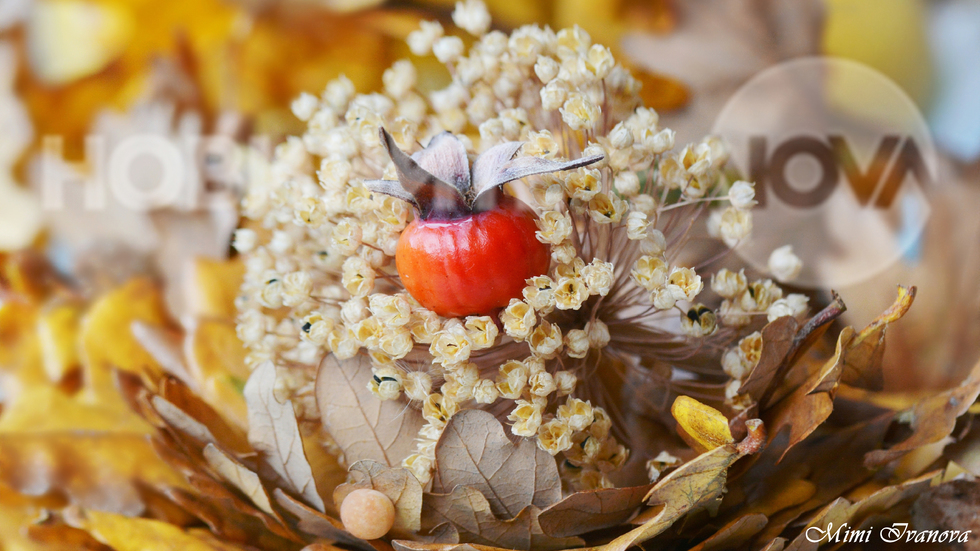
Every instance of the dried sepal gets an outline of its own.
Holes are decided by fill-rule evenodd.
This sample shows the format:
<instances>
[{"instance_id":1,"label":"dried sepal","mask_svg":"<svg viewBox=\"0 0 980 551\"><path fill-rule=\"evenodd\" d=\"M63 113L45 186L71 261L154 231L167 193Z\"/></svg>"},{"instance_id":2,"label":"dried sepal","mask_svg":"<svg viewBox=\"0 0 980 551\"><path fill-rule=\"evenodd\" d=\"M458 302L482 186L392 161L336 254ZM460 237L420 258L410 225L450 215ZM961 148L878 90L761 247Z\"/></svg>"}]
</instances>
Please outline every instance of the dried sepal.
<instances>
[{"instance_id":1,"label":"dried sepal","mask_svg":"<svg viewBox=\"0 0 980 551\"><path fill-rule=\"evenodd\" d=\"M529 176L574 169L598 162L604 157L600 154L564 162L535 157L514 157L523 145L523 142L506 142L490 148L475 159L471 168L464 146L455 135L445 131L433 137L425 148L410 156L399 149L394 139L385 129L380 128L381 140L395 166L398 180L366 180L365 185L372 191L392 196L412 204L422 219L451 219L493 208L497 197L486 194L509 182Z\"/></svg>"}]
</instances>

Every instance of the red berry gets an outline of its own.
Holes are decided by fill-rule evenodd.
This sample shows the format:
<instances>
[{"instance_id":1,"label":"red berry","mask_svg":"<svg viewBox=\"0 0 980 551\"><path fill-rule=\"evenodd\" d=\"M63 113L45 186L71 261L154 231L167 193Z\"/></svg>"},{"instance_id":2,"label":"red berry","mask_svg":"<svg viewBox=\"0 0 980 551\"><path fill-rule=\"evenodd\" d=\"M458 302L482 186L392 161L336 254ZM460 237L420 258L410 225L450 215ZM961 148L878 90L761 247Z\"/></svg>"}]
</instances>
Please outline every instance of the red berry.
<instances>
[{"instance_id":1,"label":"red berry","mask_svg":"<svg viewBox=\"0 0 980 551\"><path fill-rule=\"evenodd\" d=\"M500 187L509 182L529 176L573 169L602 160L602 154L569 161L561 161L532 157L514 157L523 145L519 142L506 142L490 148L475 159L471 165L464 145L451 133L445 132L432 138L426 148L410 156L399 149L391 135L381 128L380 137L395 167L398 180L369 180L364 183L369 189L407 201L414 207L416 217L401 234L396 251L396 266L403 285L421 305L443 316L453 317L491 314L522 294L526 279L547 273L550 263L550 248L536 240L535 214L526 204L501 192Z\"/></svg>"},{"instance_id":2,"label":"red berry","mask_svg":"<svg viewBox=\"0 0 980 551\"><path fill-rule=\"evenodd\" d=\"M401 281L411 295L425 307L443 316L450 317L488 314L507 305L511 299L520 297L527 279L547 272L550 261L548 247L535 238L535 214L527 205L510 196L503 196L494 209L449 220L415 220L403 231L397 247L396 264Z\"/></svg>"}]
</instances>

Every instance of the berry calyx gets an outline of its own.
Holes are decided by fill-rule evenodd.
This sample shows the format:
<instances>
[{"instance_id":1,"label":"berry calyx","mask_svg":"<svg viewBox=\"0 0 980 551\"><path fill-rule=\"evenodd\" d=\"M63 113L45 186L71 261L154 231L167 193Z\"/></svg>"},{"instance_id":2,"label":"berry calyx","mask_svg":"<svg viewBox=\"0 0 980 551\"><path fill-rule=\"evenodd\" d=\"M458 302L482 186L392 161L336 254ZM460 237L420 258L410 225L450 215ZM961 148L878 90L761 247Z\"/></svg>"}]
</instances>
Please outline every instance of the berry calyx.
<instances>
[{"instance_id":1,"label":"berry calyx","mask_svg":"<svg viewBox=\"0 0 980 551\"><path fill-rule=\"evenodd\" d=\"M446 131L434 137L424 149L410 156L400 150L386 131L381 128L381 138L395 166L398 180L373 180L364 183L369 189L407 201L414 206L416 217L401 234L396 251L396 267L405 289L423 306L445 317L490 314L508 304L511 299L519 297L527 279L547 272L550 262L548 247L536 239L536 216L530 207L514 197L504 195L500 187L509 182L533 175L573 169L599 161L603 156L598 155L562 162L534 157L515 157L523 142L507 142L491 148L476 158L471 167L464 145L452 134Z\"/></svg>"}]
</instances>

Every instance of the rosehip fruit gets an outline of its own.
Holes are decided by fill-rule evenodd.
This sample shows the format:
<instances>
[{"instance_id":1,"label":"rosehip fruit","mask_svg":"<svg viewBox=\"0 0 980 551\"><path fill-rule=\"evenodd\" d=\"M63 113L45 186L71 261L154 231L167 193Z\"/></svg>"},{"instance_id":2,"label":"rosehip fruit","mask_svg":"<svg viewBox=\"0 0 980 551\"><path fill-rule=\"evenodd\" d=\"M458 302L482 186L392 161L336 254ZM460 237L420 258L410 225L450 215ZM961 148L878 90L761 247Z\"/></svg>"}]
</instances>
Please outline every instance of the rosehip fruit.
<instances>
[{"instance_id":1,"label":"rosehip fruit","mask_svg":"<svg viewBox=\"0 0 980 551\"><path fill-rule=\"evenodd\" d=\"M386 131L381 128L381 138L396 168L398 180L373 180L364 183L369 189L407 201L415 208L415 218L401 234L396 251L396 268L406 290L423 306L443 316L487 315L507 305L511 299L520 297L527 279L547 272L550 262L549 248L535 238L536 216L531 208L514 197L504 195L500 188L503 184L532 175L572 169L594 163L603 157L598 155L562 162L534 157L515 157L523 143L509 142L494 146L476 158L471 168L464 145L451 133L445 132L434 137L424 149L410 156L400 150Z\"/></svg>"},{"instance_id":2,"label":"rosehip fruit","mask_svg":"<svg viewBox=\"0 0 980 551\"><path fill-rule=\"evenodd\" d=\"M487 313L506 306L512 298L521 296L526 279L546 273L550 263L550 254L546 245L536 239L535 213L526 205L513 197L504 196L493 209L450 220L413 220L401 234L396 253L396 266L402 282L408 292L425 307L443 316L452 317Z\"/></svg>"}]
</instances>

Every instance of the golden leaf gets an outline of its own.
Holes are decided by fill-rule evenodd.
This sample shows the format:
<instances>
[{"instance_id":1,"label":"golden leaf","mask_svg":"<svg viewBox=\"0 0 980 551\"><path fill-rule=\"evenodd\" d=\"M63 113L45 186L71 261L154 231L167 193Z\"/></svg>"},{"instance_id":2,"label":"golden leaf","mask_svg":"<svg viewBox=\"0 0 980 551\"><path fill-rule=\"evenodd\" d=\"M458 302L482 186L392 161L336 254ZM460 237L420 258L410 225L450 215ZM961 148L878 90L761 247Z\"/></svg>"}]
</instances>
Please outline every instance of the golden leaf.
<instances>
[{"instance_id":1,"label":"golden leaf","mask_svg":"<svg viewBox=\"0 0 980 551\"><path fill-rule=\"evenodd\" d=\"M678 431L685 441L699 453L703 453L734 442L729 425L729 421L721 412L694 399L686 396L678 396L671 407L671 413L679 425Z\"/></svg>"},{"instance_id":2,"label":"golden leaf","mask_svg":"<svg viewBox=\"0 0 980 551\"><path fill-rule=\"evenodd\" d=\"M71 526L88 531L96 539L118 551L167 551L179 549L183 551L207 551L226 550L227 546L214 546L206 539L200 538L174 525L156 520L128 517L116 514L96 511L75 509L66 511L66 519Z\"/></svg>"}]
</instances>

